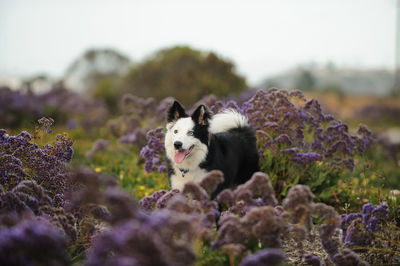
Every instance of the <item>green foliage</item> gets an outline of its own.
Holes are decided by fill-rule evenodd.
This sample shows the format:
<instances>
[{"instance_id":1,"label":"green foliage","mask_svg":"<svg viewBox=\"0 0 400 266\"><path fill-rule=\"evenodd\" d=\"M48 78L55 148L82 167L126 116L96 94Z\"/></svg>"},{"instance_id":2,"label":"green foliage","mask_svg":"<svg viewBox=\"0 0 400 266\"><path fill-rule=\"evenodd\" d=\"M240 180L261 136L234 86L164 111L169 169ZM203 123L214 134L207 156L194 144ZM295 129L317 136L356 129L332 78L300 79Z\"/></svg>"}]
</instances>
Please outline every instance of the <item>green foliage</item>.
<instances>
[{"instance_id":1,"label":"green foliage","mask_svg":"<svg viewBox=\"0 0 400 266\"><path fill-rule=\"evenodd\" d=\"M198 266L205 266L212 265L219 266L228 265L228 256L224 255L221 254L219 249L213 250L212 251L209 245L203 245L200 252L199 257L195 265Z\"/></svg>"},{"instance_id":2,"label":"green foliage","mask_svg":"<svg viewBox=\"0 0 400 266\"><path fill-rule=\"evenodd\" d=\"M155 191L168 188L167 176L163 173L146 173L143 168L143 162L140 158L138 149L133 146L118 143L116 139L109 135L103 130L95 132L90 135L86 134L83 130L79 128L69 132L72 138L76 140L73 160L73 164L77 166L83 164L88 166L98 172L110 175L115 177L123 188L134 195L138 199L151 194ZM109 148L104 151L96 153L91 158L86 158L85 153L90 150L95 139L100 137L110 139L112 143Z\"/></svg>"},{"instance_id":3,"label":"green foliage","mask_svg":"<svg viewBox=\"0 0 400 266\"><path fill-rule=\"evenodd\" d=\"M342 172L347 170L335 170L319 162L317 162L307 166L302 166L297 164L290 160L289 156L281 153L275 153L269 149L264 152L264 159L261 163L261 169L268 174L271 179L272 184L274 184L278 199L281 200L286 196L288 189L297 184L307 184L315 195L318 200L327 201L331 204L334 202L329 202L332 198L332 194L338 181L342 176Z\"/></svg>"},{"instance_id":4,"label":"green foliage","mask_svg":"<svg viewBox=\"0 0 400 266\"><path fill-rule=\"evenodd\" d=\"M291 161L287 155L280 153L275 153L271 150L264 150L264 159L261 163L261 169L268 174L274 187L279 200L285 198L288 189L296 184L305 184L309 186L317 201L322 201L339 209L345 212L360 209L364 203L369 202L376 204L383 202L390 202L385 195L388 195L388 190L398 188L400 184L398 178L400 174L399 168L394 166L396 162L387 159L380 146L376 146L373 150L368 151L364 156L357 156L355 168L352 172L346 169L335 169L331 167L323 162L317 162L305 167L297 165Z\"/></svg>"},{"instance_id":5,"label":"green foliage","mask_svg":"<svg viewBox=\"0 0 400 266\"><path fill-rule=\"evenodd\" d=\"M125 76L122 87L124 91L142 97L153 97L160 99L171 96L175 97L185 104L190 104L195 102L205 95L212 94L219 96L238 93L244 90L247 86L244 78L236 74L233 63L219 57L211 52L203 52L189 48L190 47L175 47L159 51L153 56L141 63L131 68L130 72Z\"/></svg>"},{"instance_id":6,"label":"green foliage","mask_svg":"<svg viewBox=\"0 0 400 266\"><path fill-rule=\"evenodd\" d=\"M48 105L44 105L43 107L44 111L44 116L53 118L56 122L58 124L64 124L67 120L68 116L67 113L63 112L60 107Z\"/></svg>"}]
</instances>

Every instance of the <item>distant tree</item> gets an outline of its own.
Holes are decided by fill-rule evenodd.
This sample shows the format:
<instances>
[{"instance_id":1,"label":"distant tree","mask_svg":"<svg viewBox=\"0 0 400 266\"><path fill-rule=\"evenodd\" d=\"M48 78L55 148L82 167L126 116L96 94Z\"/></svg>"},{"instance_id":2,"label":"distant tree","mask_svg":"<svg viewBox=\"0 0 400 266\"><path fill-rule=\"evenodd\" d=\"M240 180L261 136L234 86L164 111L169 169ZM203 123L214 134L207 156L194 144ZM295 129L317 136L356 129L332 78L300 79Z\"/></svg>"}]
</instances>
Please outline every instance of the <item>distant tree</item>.
<instances>
[{"instance_id":1,"label":"distant tree","mask_svg":"<svg viewBox=\"0 0 400 266\"><path fill-rule=\"evenodd\" d=\"M117 104L122 92L118 87L119 82L122 76L128 72L131 61L128 57L113 49L89 49L82 55L75 60L73 62L68 68L65 75L65 80L70 81L77 90L87 92L96 98L102 99L108 106L111 111L116 110Z\"/></svg>"},{"instance_id":2,"label":"distant tree","mask_svg":"<svg viewBox=\"0 0 400 266\"><path fill-rule=\"evenodd\" d=\"M171 96L175 97L185 104L192 104L207 94L214 94L217 96L224 96L242 92L247 86L244 78L235 73L235 68L233 63L219 57L211 52L203 52L183 46L160 50L154 55L143 62L132 67L129 72L124 78L122 84L124 91L142 97L154 97L159 99Z\"/></svg>"},{"instance_id":3,"label":"distant tree","mask_svg":"<svg viewBox=\"0 0 400 266\"><path fill-rule=\"evenodd\" d=\"M71 78L80 82L84 89L90 89L105 78L110 78L119 77L126 73L131 62L128 57L113 49L89 49L75 60L72 63L67 69L65 76L66 79Z\"/></svg>"},{"instance_id":4,"label":"distant tree","mask_svg":"<svg viewBox=\"0 0 400 266\"><path fill-rule=\"evenodd\" d=\"M299 75L298 75L296 79L295 84L296 89L298 89L306 91L311 91L315 89L316 82L315 78L313 74L310 70L304 69L300 69Z\"/></svg>"}]
</instances>

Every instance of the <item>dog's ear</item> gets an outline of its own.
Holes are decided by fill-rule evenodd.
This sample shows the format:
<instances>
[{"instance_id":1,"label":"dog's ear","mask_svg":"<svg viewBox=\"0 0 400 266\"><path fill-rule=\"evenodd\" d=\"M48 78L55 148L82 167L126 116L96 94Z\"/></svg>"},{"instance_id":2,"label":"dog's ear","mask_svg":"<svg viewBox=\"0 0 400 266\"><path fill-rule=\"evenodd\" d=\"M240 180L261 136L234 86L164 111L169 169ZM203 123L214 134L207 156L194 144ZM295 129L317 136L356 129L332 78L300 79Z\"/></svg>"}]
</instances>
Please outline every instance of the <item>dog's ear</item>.
<instances>
[{"instance_id":1,"label":"dog's ear","mask_svg":"<svg viewBox=\"0 0 400 266\"><path fill-rule=\"evenodd\" d=\"M180 104L178 101L174 101L173 105L172 105L168 111L167 117L167 121L169 122L173 122L183 117L188 117L184 109Z\"/></svg>"},{"instance_id":2,"label":"dog's ear","mask_svg":"<svg viewBox=\"0 0 400 266\"><path fill-rule=\"evenodd\" d=\"M211 115L208 109L205 105L201 105L193 112L192 116L192 120L197 124L202 125L208 125L209 120L211 116Z\"/></svg>"}]
</instances>

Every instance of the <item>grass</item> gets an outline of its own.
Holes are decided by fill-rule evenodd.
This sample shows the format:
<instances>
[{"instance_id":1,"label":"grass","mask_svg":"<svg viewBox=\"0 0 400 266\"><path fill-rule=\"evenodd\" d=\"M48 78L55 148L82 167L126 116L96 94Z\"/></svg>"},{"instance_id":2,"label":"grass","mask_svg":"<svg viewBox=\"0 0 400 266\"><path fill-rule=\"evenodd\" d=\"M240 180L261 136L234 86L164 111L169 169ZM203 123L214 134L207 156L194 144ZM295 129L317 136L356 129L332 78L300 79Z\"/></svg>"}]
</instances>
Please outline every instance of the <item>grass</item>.
<instances>
[{"instance_id":1,"label":"grass","mask_svg":"<svg viewBox=\"0 0 400 266\"><path fill-rule=\"evenodd\" d=\"M89 167L97 172L113 176L117 179L119 184L136 198L138 199L151 194L155 191L169 188L167 177L165 173L160 173L156 172L150 173L146 173L143 166L143 161L139 156L140 149L132 145L119 143L118 140L105 132L100 130L91 134L86 134L79 129L70 131L69 136L75 141L74 146L74 155L72 163L73 166L82 165ZM111 145L108 146L106 150L95 153L91 158L86 158L85 153L92 148L93 142L98 138L104 138L111 141Z\"/></svg>"}]
</instances>

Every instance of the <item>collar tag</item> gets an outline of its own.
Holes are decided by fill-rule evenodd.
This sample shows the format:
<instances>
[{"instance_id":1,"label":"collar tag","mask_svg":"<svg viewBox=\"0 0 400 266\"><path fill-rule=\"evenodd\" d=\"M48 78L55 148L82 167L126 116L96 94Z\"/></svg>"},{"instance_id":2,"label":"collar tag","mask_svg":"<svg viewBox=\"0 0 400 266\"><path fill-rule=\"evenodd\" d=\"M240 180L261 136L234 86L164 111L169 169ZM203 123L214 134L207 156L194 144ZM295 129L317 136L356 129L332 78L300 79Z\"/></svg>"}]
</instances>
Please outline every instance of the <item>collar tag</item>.
<instances>
[{"instance_id":1,"label":"collar tag","mask_svg":"<svg viewBox=\"0 0 400 266\"><path fill-rule=\"evenodd\" d=\"M183 169L179 168L180 171L182 175L183 178L185 175L186 174L189 172L189 169Z\"/></svg>"}]
</instances>

